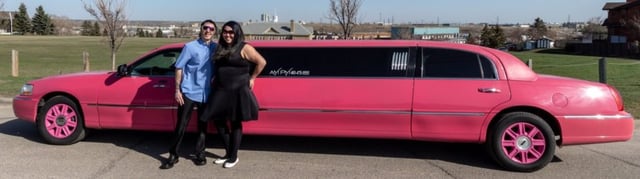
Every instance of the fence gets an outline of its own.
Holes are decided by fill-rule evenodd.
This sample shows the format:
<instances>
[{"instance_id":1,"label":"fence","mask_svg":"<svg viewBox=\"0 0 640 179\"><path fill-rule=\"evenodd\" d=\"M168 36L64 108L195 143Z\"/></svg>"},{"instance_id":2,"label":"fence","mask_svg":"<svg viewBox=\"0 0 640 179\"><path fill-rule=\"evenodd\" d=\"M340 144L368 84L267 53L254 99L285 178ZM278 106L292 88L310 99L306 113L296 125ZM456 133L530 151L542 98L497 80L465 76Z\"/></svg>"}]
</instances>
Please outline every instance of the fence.
<instances>
[{"instance_id":1,"label":"fence","mask_svg":"<svg viewBox=\"0 0 640 179\"><path fill-rule=\"evenodd\" d=\"M11 60L12 66L11 64L12 70L12 77L18 77L19 75L19 51L15 50L12 50L11 53ZM87 72L90 71L90 61L89 56L90 56L88 52L84 52L82 53L83 71Z\"/></svg>"},{"instance_id":2,"label":"fence","mask_svg":"<svg viewBox=\"0 0 640 179\"><path fill-rule=\"evenodd\" d=\"M612 65L640 65L640 62L619 64L620 63L607 63L607 61L605 57L603 57L598 60L597 66L598 64L598 72L599 82L602 83L607 83L607 64ZM583 66L594 65L597 63L583 63L585 64L581 64L561 65L554 65L555 67L560 66ZM527 64L529 68L533 69L533 61L532 59L528 59Z\"/></svg>"},{"instance_id":3,"label":"fence","mask_svg":"<svg viewBox=\"0 0 640 179\"><path fill-rule=\"evenodd\" d=\"M591 43L567 43L565 49L568 52L585 55L597 56L620 57L638 57L638 51L637 47L633 47L626 43L610 43L606 40L595 40Z\"/></svg>"}]
</instances>

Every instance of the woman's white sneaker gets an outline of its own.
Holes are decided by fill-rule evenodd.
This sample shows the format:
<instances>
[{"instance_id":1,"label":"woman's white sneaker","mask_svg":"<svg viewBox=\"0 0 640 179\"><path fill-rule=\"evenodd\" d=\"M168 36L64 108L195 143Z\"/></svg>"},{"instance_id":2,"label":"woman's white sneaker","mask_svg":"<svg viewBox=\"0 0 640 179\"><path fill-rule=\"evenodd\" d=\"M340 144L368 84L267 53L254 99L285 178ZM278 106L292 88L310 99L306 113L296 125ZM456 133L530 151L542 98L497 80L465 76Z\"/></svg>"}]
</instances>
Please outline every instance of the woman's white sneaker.
<instances>
[{"instance_id":1,"label":"woman's white sneaker","mask_svg":"<svg viewBox=\"0 0 640 179\"><path fill-rule=\"evenodd\" d=\"M217 165L223 164L229 159L227 158L219 158L215 160L214 159L214 164L219 164Z\"/></svg>"},{"instance_id":2,"label":"woman's white sneaker","mask_svg":"<svg viewBox=\"0 0 640 179\"><path fill-rule=\"evenodd\" d=\"M235 166L238 162L239 160L239 158L236 158L235 162L231 163L232 162L225 162L223 166L225 168L231 168Z\"/></svg>"}]
</instances>

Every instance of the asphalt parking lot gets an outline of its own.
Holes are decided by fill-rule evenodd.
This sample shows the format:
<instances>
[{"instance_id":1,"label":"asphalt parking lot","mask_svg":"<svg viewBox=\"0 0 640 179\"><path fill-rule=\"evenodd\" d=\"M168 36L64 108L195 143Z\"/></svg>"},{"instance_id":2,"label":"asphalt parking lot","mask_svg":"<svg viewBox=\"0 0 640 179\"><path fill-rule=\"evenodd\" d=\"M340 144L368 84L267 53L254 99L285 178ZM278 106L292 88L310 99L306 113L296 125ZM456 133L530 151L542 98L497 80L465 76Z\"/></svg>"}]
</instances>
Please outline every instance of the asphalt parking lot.
<instances>
[{"instance_id":1,"label":"asphalt parking lot","mask_svg":"<svg viewBox=\"0 0 640 179\"><path fill-rule=\"evenodd\" d=\"M640 174L640 138L638 122L633 140L624 142L563 147L557 150L555 159L546 167L536 172L522 173L505 171L495 164L483 150L482 145L472 144L457 144L391 140L351 139L297 137L269 136L245 136L239 155L241 160L236 167L228 169L212 164L213 159L223 152L215 135L209 135L207 147L208 164L204 166L196 166L189 160L195 139L195 135L187 135L181 153L180 162L171 170L162 170L158 169L162 159L167 156L166 151L171 133L110 130L92 131L86 139L74 145L62 146L44 144L33 124L14 118L9 99L1 98L0 105L0 178L513 178L517 177L534 178L637 178Z\"/></svg>"}]
</instances>

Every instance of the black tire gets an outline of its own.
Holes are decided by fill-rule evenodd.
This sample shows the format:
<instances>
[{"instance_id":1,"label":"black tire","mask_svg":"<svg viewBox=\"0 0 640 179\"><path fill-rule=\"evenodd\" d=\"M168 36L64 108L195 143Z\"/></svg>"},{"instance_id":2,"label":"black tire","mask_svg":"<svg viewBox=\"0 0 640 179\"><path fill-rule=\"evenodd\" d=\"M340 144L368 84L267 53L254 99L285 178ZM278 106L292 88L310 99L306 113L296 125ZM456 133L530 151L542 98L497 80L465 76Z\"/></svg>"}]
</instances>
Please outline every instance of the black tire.
<instances>
[{"instance_id":1,"label":"black tire","mask_svg":"<svg viewBox=\"0 0 640 179\"><path fill-rule=\"evenodd\" d=\"M58 145L68 145L73 144L83 139L86 135L86 131L84 125L84 118L77 104L68 98L63 96L56 96L46 101L44 106L38 111L37 118L37 128L40 134L47 143Z\"/></svg>"},{"instance_id":2,"label":"black tire","mask_svg":"<svg viewBox=\"0 0 640 179\"><path fill-rule=\"evenodd\" d=\"M523 172L530 172L538 170L546 166L553 158L556 146L554 134L549 125L539 116L525 112L513 112L505 115L488 131L488 136L486 144L489 153L498 164L508 170Z\"/></svg>"}]
</instances>

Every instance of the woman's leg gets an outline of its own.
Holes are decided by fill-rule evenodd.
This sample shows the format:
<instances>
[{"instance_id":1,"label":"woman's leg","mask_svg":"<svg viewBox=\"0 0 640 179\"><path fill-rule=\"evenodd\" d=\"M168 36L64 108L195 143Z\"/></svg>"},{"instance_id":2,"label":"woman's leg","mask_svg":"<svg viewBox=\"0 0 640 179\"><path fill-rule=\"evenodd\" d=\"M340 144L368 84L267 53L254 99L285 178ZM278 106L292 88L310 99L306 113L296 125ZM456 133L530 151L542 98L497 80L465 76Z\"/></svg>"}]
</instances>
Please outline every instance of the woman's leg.
<instances>
[{"instance_id":1,"label":"woman's leg","mask_svg":"<svg viewBox=\"0 0 640 179\"><path fill-rule=\"evenodd\" d=\"M234 163L237 159L238 158L237 154L241 143L242 135L242 121L238 120L231 122L231 136L229 149L230 151L229 156L229 160L228 162Z\"/></svg>"},{"instance_id":2,"label":"woman's leg","mask_svg":"<svg viewBox=\"0 0 640 179\"><path fill-rule=\"evenodd\" d=\"M223 143L223 147L225 148L225 155L221 158L228 158L229 152L230 154L229 147L229 131L228 127L227 120L215 120L215 124L217 131L218 134Z\"/></svg>"}]
</instances>

